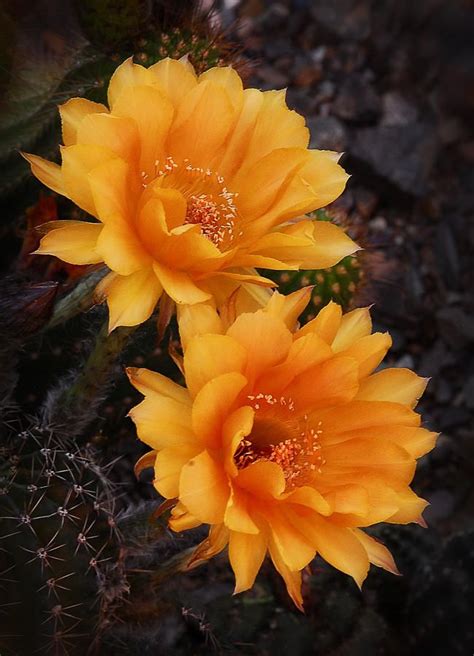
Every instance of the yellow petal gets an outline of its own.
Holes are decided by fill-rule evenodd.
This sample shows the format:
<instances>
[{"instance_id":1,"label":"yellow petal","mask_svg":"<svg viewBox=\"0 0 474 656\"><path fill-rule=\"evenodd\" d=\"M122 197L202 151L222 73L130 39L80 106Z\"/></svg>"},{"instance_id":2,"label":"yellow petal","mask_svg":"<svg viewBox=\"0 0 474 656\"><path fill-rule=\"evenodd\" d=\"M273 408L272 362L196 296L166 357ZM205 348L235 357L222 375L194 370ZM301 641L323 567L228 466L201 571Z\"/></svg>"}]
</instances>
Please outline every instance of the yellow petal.
<instances>
[{"instance_id":1,"label":"yellow petal","mask_svg":"<svg viewBox=\"0 0 474 656\"><path fill-rule=\"evenodd\" d=\"M152 258L144 248L131 227L126 222L116 222L114 223L106 224L103 228L97 243L97 251L103 260L111 270L123 276L128 276L136 273L148 267L148 278L154 278L154 287L157 288L157 280L151 269Z\"/></svg>"},{"instance_id":2,"label":"yellow petal","mask_svg":"<svg viewBox=\"0 0 474 656\"><path fill-rule=\"evenodd\" d=\"M207 382L216 377L226 373L235 372L243 373L247 362L247 352L236 340L229 336L225 335L208 334L195 337L190 341L184 355L184 364L186 384L193 398Z\"/></svg>"},{"instance_id":3,"label":"yellow petal","mask_svg":"<svg viewBox=\"0 0 474 656\"><path fill-rule=\"evenodd\" d=\"M223 468L211 457L207 451L203 451L187 463L181 471L179 497L191 514L198 518L203 522L211 524L222 523L230 492L228 482Z\"/></svg>"},{"instance_id":4,"label":"yellow petal","mask_svg":"<svg viewBox=\"0 0 474 656\"><path fill-rule=\"evenodd\" d=\"M230 530L248 534L258 534L259 530L252 517L252 505L251 498L239 488L231 485L231 491L224 517L224 523Z\"/></svg>"},{"instance_id":5,"label":"yellow petal","mask_svg":"<svg viewBox=\"0 0 474 656\"><path fill-rule=\"evenodd\" d=\"M139 146L139 138L137 128L135 122L131 119L103 113L94 113L86 116L79 125L77 129L77 142L83 144L93 144L107 148L114 152L117 156L128 162L132 161L138 163L138 158L140 153Z\"/></svg>"},{"instance_id":6,"label":"yellow petal","mask_svg":"<svg viewBox=\"0 0 474 656\"><path fill-rule=\"evenodd\" d=\"M234 122L234 111L228 94L222 87L211 81L203 81L185 95L177 111L168 143L169 150L175 161L182 161L187 157L193 166L207 166L225 140Z\"/></svg>"},{"instance_id":7,"label":"yellow petal","mask_svg":"<svg viewBox=\"0 0 474 656\"><path fill-rule=\"evenodd\" d=\"M397 497L399 508L394 514L385 520L390 523L400 524L417 523L423 525L422 513L429 504L427 501L419 497L409 488L406 488L402 491L398 491Z\"/></svg>"},{"instance_id":8,"label":"yellow petal","mask_svg":"<svg viewBox=\"0 0 474 656\"><path fill-rule=\"evenodd\" d=\"M391 368L383 370L368 377L362 382L357 395L357 399L371 401L390 401L400 403L414 408L422 395L428 382L428 379L420 377L410 370L403 368Z\"/></svg>"},{"instance_id":9,"label":"yellow petal","mask_svg":"<svg viewBox=\"0 0 474 656\"><path fill-rule=\"evenodd\" d=\"M288 593L291 598L299 610L303 612L303 600L301 592L301 573L298 571L291 571L284 561L277 546L272 538L269 539L268 547L271 558L275 567L284 580L287 588Z\"/></svg>"},{"instance_id":10,"label":"yellow petal","mask_svg":"<svg viewBox=\"0 0 474 656\"><path fill-rule=\"evenodd\" d=\"M74 145L77 141L77 134L79 126L85 117L97 113L108 113L106 106L83 98L72 98L58 107L61 119L63 142L65 146Z\"/></svg>"},{"instance_id":11,"label":"yellow petal","mask_svg":"<svg viewBox=\"0 0 474 656\"><path fill-rule=\"evenodd\" d=\"M318 408L324 408L347 403L353 399L358 389L358 373L356 361L351 358L340 357L329 359L313 367L309 368L289 383L287 387L283 389L283 394L291 396L295 401L300 410L312 411ZM307 339L308 335L301 339Z\"/></svg>"},{"instance_id":12,"label":"yellow petal","mask_svg":"<svg viewBox=\"0 0 474 656\"><path fill-rule=\"evenodd\" d=\"M229 538L229 560L235 575L236 582L234 594L242 592L249 589L253 586L256 576L264 560L267 548L266 541L262 534L252 535L231 531Z\"/></svg>"},{"instance_id":13,"label":"yellow petal","mask_svg":"<svg viewBox=\"0 0 474 656\"><path fill-rule=\"evenodd\" d=\"M329 345L331 345L340 327L342 315L342 308L337 304L332 301L330 301L318 314L317 316L306 324L298 331L297 336L304 335L315 332L319 336Z\"/></svg>"},{"instance_id":14,"label":"yellow petal","mask_svg":"<svg viewBox=\"0 0 474 656\"><path fill-rule=\"evenodd\" d=\"M359 308L343 315L338 331L334 339L332 346L334 352L339 352L344 350L363 337L370 335L372 330L372 325L369 308Z\"/></svg>"},{"instance_id":15,"label":"yellow petal","mask_svg":"<svg viewBox=\"0 0 474 656\"><path fill-rule=\"evenodd\" d=\"M114 157L93 168L88 172L87 177L96 216L103 222L125 222L132 210L132 196L134 188L133 182L130 177L130 168L124 160Z\"/></svg>"},{"instance_id":16,"label":"yellow petal","mask_svg":"<svg viewBox=\"0 0 474 656\"><path fill-rule=\"evenodd\" d=\"M191 427L191 408L180 401L167 397L152 393L130 411L129 415L135 424L139 439L155 449L163 449L196 443L195 437Z\"/></svg>"},{"instance_id":17,"label":"yellow petal","mask_svg":"<svg viewBox=\"0 0 474 656\"><path fill-rule=\"evenodd\" d=\"M354 400L340 407L318 410L314 415L322 422L324 433L325 444L341 442L340 436L347 432L358 431L370 427L384 427L393 425L408 426L420 426L420 416L406 406L390 402L376 402Z\"/></svg>"},{"instance_id":18,"label":"yellow petal","mask_svg":"<svg viewBox=\"0 0 474 656\"><path fill-rule=\"evenodd\" d=\"M374 334L362 338L344 350L340 354L354 359L358 362L359 368L359 377L362 378L370 374L378 366L385 356L392 343L391 336L387 333L372 333Z\"/></svg>"},{"instance_id":19,"label":"yellow petal","mask_svg":"<svg viewBox=\"0 0 474 656\"><path fill-rule=\"evenodd\" d=\"M68 196L64 186L61 167L57 164L46 160L38 156L32 154L21 152L22 156L29 162L33 174L38 180L57 193L64 196Z\"/></svg>"},{"instance_id":20,"label":"yellow petal","mask_svg":"<svg viewBox=\"0 0 474 656\"><path fill-rule=\"evenodd\" d=\"M276 232L267 234L260 239L252 250L266 256L275 258L282 261L298 262L300 269L321 269L335 265L345 257L360 249L341 228L332 223L324 221L318 221L304 220L280 229ZM301 245L304 239L305 244Z\"/></svg>"},{"instance_id":21,"label":"yellow petal","mask_svg":"<svg viewBox=\"0 0 474 656\"><path fill-rule=\"evenodd\" d=\"M330 515L332 511L329 503L317 490L307 485L298 487L289 492L281 496L286 502L304 506L313 510L322 515Z\"/></svg>"},{"instance_id":22,"label":"yellow petal","mask_svg":"<svg viewBox=\"0 0 474 656\"><path fill-rule=\"evenodd\" d=\"M334 513L349 514L353 514L365 516L369 510L369 505L370 501L368 492L362 485L352 484L337 486L324 496Z\"/></svg>"},{"instance_id":23,"label":"yellow petal","mask_svg":"<svg viewBox=\"0 0 474 656\"><path fill-rule=\"evenodd\" d=\"M278 364L287 356L292 343L292 338L291 334L282 321L262 311L251 314L241 314L226 332L244 347L248 354L248 362L246 370L246 376L251 381L255 380L259 375L269 367Z\"/></svg>"},{"instance_id":24,"label":"yellow petal","mask_svg":"<svg viewBox=\"0 0 474 656\"><path fill-rule=\"evenodd\" d=\"M222 334L223 330L222 322L215 308L210 303L200 303L192 305L177 305L177 314L180 336L183 349L185 350L189 342L193 337L207 333Z\"/></svg>"},{"instance_id":25,"label":"yellow petal","mask_svg":"<svg viewBox=\"0 0 474 656\"><path fill-rule=\"evenodd\" d=\"M301 516L297 518L298 525L305 533L320 555L330 564L341 571L353 577L360 588L367 575L369 567L369 560L365 549L349 529L343 528L313 513L310 518Z\"/></svg>"},{"instance_id":26,"label":"yellow petal","mask_svg":"<svg viewBox=\"0 0 474 656\"><path fill-rule=\"evenodd\" d=\"M162 374L143 368L127 367L126 372L132 385L145 396L151 393L156 393L162 396L168 397L184 404L190 405L191 401L188 390L180 385L174 382Z\"/></svg>"},{"instance_id":27,"label":"yellow petal","mask_svg":"<svg viewBox=\"0 0 474 656\"><path fill-rule=\"evenodd\" d=\"M310 300L312 289L311 287L305 287L285 296L275 291L271 296L265 310L269 314L283 321L290 331L294 330L298 317L306 307Z\"/></svg>"},{"instance_id":28,"label":"yellow petal","mask_svg":"<svg viewBox=\"0 0 474 656\"><path fill-rule=\"evenodd\" d=\"M119 95L114 103L113 111L114 115L133 119L137 127L141 145L139 170L145 172L152 180L159 161L164 165L165 149L165 144L174 114L173 106L166 96L157 88L149 86L134 86L132 94L126 89Z\"/></svg>"},{"instance_id":29,"label":"yellow petal","mask_svg":"<svg viewBox=\"0 0 474 656\"><path fill-rule=\"evenodd\" d=\"M222 431L224 451L224 465L229 475L233 477L238 476L238 470L234 458L235 453L241 441L251 433L253 426L255 411L249 406L242 406L233 412L225 419Z\"/></svg>"},{"instance_id":30,"label":"yellow petal","mask_svg":"<svg viewBox=\"0 0 474 656\"><path fill-rule=\"evenodd\" d=\"M270 525L273 541L282 559L291 571L295 571L300 570L307 566L315 557L315 549L307 539L305 533L299 531L291 520L294 517L289 509L285 514L284 508L280 509L273 508L271 512L268 507L266 513L266 518Z\"/></svg>"},{"instance_id":31,"label":"yellow petal","mask_svg":"<svg viewBox=\"0 0 474 656\"><path fill-rule=\"evenodd\" d=\"M225 421L234 409L239 395L247 383L246 379L241 373L233 372L221 375L209 381L199 392L194 401L192 412L193 429L202 442L212 448L217 448L221 446L223 425Z\"/></svg>"},{"instance_id":32,"label":"yellow petal","mask_svg":"<svg viewBox=\"0 0 474 656\"><path fill-rule=\"evenodd\" d=\"M236 485L242 488L257 499L267 499L271 500L280 496L285 491L286 483L281 467L273 462L262 460L254 463L243 469L239 470Z\"/></svg>"},{"instance_id":33,"label":"yellow petal","mask_svg":"<svg viewBox=\"0 0 474 656\"><path fill-rule=\"evenodd\" d=\"M380 542L359 529L353 529L354 534L365 549L369 558L370 563L382 568L396 575L400 574L390 551Z\"/></svg>"},{"instance_id":34,"label":"yellow petal","mask_svg":"<svg viewBox=\"0 0 474 656\"><path fill-rule=\"evenodd\" d=\"M109 331L113 331L118 326L134 326L144 322L150 317L162 292L162 288L152 270L148 269L142 269L128 276L122 276L112 273L100 282L97 288L98 297L102 295L106 297L109 310Z\"/></svg>"},{"instance_id":35,"label":"yellow petal","mask_svg":"<svg viewBox=\"0 0 474 656\"><path fill-rule=\"evenodd\" d=\"M177 497L179 493L179 485L181 472L188 462L199 453L199 447L194 444L188 444L181 446L174 446L162 449L157 454L155 462L155 478L153 482L154 486L163 497L170 499Z\"/></svg>"},{"instance_id":36,"label":"yellow petal","mask_svg":"<svg viewBox=\"0 0 474 656\"><path fill-rule=\"evenodd\" d=\"M97 252L96 247L103 225L96 223L90 223L70 220L72 221L51 222L49 225L51 229L42 239L39 247L35 253L42 254L54 255L62 260L71 264L80 265L98 263L103 261L101 254ZM58 223L58 227L53 227Z\"/></svg>"},{"instance_id":37,"label":"yellow petal","mask_svg":"<svg viewBox=\"0 0 474 656\"><path fill-rule=\"evenodd\" d=\"M184 505L179 503L172 509L169 521L169 526L173 531L178 532L194 528L201 525L201 521L189 513Z\"/></svg>"},{"instance_id":38,"label":"yellow petal","mask_svg":"<svg viewBox=\"0 0 474 656\"><path fill-rule=\"evenodd\" d=\"M167 57L150 66L148 70L154 74L161 88L177 109L183 97L197 85L196 77L190 68L184 62Z\"/></svg>"},{"instance_id":39,"label":"yellow petal","mask_svg":"<svg viewBox=\"0 0 474 656\"><path fill-rule=\"evenodd\" d=\"M141 66L133 63L133 58L131 57L126 60L116 69L111 78L108 89L108 102L111 109L115 109L115 105L119 97L127 91L130 98L134 92L129 88L143 85L158 86L158 82L152 71Z\"/></svg>"},{"instance_id":40,"label":"yellow petal","mask_svg":"<svg viewBox=\"0 0 474 656\"><path fill-rule=\"evenodd\" d=\"M72 201L91 215L97 216L96 208L88 178L88 173L102 164L107 163L117 158L114 152L105 148L93 145L88 145L76 144L61 149L62 161L62 177L66 194Z\"/></svg>"},{"instance_id":41,"label":"yellow petal","mask_svg":"<svg viewBox=\"0 0 474 656\"><path fill-rule=\"evenodd\" d=\"M226 67L221 66L210 68L199 76L199 83L209 81L224 89L226 92L233 106L234 112L240 111L243 103L243 86L241 78L233 68L228 66Z\"/></svg>"},{"instance_id":42,"label":"yellow petal","mask_svg":"<svg viewBox=\"0 0 474 656\"><path fill-rule=\"evenodd\" d=\"M206 301L212 296L198 287L193 281L191 277L184 272L170 269L155 261L153 265L156 274L167 294L178 304L188 304L201 303Z\"/></svg>"}]
</instances>

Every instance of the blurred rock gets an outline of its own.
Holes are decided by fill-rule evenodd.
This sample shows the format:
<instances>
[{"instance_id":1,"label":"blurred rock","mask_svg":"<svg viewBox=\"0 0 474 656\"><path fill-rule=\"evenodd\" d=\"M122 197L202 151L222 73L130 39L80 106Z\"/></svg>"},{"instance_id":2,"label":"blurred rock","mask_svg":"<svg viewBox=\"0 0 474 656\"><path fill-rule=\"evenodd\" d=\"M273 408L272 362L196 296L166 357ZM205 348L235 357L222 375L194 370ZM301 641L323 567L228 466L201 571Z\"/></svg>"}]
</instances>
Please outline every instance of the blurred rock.
<instances>
[{"instance_id":1,"label":"blurred rock","mask_svg":"<svg viewBox=\"0 0 474 656\"><path fill-rule=\"evenodd\" d=\"M308 120L308 124L311 134L310 148L314 148L328 150L334 150L338 152L345 151L347 144L347 133L345 127L337 118L330 116L320 116Z\"/></svg>"},{"instance_id":2,"label":"blurred rock","mask_svg":"<svg viewBox=\"0 0 474 656\"><path fill-rule=\"evenodd\" d=\"M418 111L415 105L397 91L389 91L383 95L382 100L383 116L382 114L381 124L386 126L405 125L416 122L418 115Z\"/></svg>"},{"instance_id":3,"label":"blurred rock","mask_svg":"<svg viewBox=\"0 0 474 656\"><path fill-rule=\"evenodd\" d=\"M367 38L370 34L371 22L371 11L370 7L371 3L366 0L318 0L317 2L313 2L311 8L311 15L319 24L329 32L341 38L351 39L359 41Z\"/></svg>"},{"instance_id":4,"label":"blurred rock","mask_svg":"<svg viewBox=\"0 0 474 656\"><path fill-rule=\"evenodd\" d=\"M358 123L369 123L375 121L381 111L381 102L379 97L372 85L367 81L363 75L355 73L346 78L339 90L333 106L333 111L335 115L349 122Z\"/></svg>"},{"instance_id":5,"label":"blurred rock","mask_svg":"<svg viewBox=\"0 0 474 656\"><path fill-rule=\"evenodd\" d=\"M474 317L470 316L460 308L452 307L442 307L437 311L436 316L441 337L446 343L454 349L462 349L474 343Z\"/></svg>"},{"instance_id":6,"label":"blurred rock","mask_svg":"<svg viewBox=\"0 0 474 656\"><path fill-rule=\"evenodd\" d=\"M432 124L418 122L403 126L382 126L371 128L359 129L349 150L352 155L370 167L374 174L383 177L403 191L421 197L427 190L428 181L437 153L437 139Z\"/></svg>"}]
</instances>

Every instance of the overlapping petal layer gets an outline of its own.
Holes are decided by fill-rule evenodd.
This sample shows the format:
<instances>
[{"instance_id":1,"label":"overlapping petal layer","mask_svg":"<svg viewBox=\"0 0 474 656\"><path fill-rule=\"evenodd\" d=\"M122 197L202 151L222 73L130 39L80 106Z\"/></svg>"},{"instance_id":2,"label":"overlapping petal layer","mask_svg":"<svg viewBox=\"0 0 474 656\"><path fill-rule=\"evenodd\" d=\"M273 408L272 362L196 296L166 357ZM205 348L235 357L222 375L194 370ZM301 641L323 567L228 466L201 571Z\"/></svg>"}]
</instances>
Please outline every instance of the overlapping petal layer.
<instances>
[{"instance_id":1,"label":"overlapping petal layer","mask_svg":"<svg viewBox=\"0 0 474 656\"><path fill-rule=\"evenodd\" d=\"M427 383L407 369L387 369L373 373L390 346L389 335L373 333L368 309L358 309L344 315L334 302L325 307L314 320L298 330L297 317L310 298L306 288L286 297L274 293L265 308L235 317L228 307L219 313L208 303L184 307L177 313L184 347L184 370L188 390L164 385L163 380L144 370L131 374L131 381L146 397L132 413L140 437L158 451L155 461L155 486L162 495L180 500L170 524L176 531L205 522L213 528L206 550L212 547L214 533L219 536L219 550L228 543L230 562L236 577L236 592L250 588L267 552L283 578L295 603L301 608L300 572L318 554L362 585L371 563L395 573L397 569L388 550L360 529L379 522L402 523L419 522L426 503L410 489L417 459L434 447L436 435L420 426L420 416L413 410Z\"/></svg>"},{"instance_id":2,"label":"overlapping petal layer","mask_svg":"<svg viewBox=\"0 0 474 656\"><path fill-rule=\"evenodd\" d=\"M99 221L95 223L52 223L37 252L53 255L76 264L105 263L115 276L99 289L110 308L110 327L139 324L147 318L164 290L177 304L197 304L213 296L219 305L239 286L257 306L269 295L253 289L255 285L272 287L272 281L260 277L254 269L321 268L333 265L358 248L349 237L335 225L305 219L291 225L287 222L329 203L342 193L348 176L337 162L336 153L308 150L309 134L303 118L286 106L284 92L243 89L241 78L231 67L214 68L197 77L189 62L165 59L147 69L127 60L113 73L108 90L109 107L75 97L60 107L64 145L61 149L62 166L25 154L37 179L58 193L63 194ZM145 279L151 291L133 295Z\"/></svg>"}]
</instances>

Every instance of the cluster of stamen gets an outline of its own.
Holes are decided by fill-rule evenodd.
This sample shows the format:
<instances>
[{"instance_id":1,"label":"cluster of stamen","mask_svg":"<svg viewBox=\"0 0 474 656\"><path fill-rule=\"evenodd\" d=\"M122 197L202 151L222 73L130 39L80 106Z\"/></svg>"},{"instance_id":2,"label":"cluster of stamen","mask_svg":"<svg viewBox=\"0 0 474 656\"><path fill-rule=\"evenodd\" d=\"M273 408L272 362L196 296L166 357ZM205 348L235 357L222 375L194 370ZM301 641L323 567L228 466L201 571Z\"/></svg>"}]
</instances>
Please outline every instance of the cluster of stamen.
<instances>
[{"instance_id":1,"label":"cluster of stamen","mask_svg":"<svg viewBox=\"0 0 474 656\"><path fill-rule=\"evenodd\" d=\"M199 225L204 236L217 246L230 243L236 238L236 229L237 209L235 203L238 193L231 192L226 187L224 178L218 173L206 168L193 166L188 159L184 159L182 164L176 163L170 155L161 165L159 160L155 160L155 168L152 180L144 170L141 174L143 188L147 188L149 184L159 178L166 179L166 187L179 188L187 200L187 210L185 223Z\"/></svg>"},{"instance_id":2,"label":"cluster of stamen","mask_svg":"<svg viewBox=\"0 0 474 656\"><path fill-rule=\"evenodd\" d=\"M291 432L291 437L259 446L253 443L251 439L242 439L234 455L234 460L238 469L242 469L253 463L266 460L278 464L282 470L289 487L303 484L308 473L322 473L322 467L325 463L321 450L319 438L322 433L322 422L319 421L316 428L309 426L307 414L302 417L291 417L284 422L286 433ZM270 394L260 394L247 397L253 408L257 411L275 406L286 411L291 415L295 412L295 405L293 399L282 396L277 398Z\"/></svg>"}]
</instances>

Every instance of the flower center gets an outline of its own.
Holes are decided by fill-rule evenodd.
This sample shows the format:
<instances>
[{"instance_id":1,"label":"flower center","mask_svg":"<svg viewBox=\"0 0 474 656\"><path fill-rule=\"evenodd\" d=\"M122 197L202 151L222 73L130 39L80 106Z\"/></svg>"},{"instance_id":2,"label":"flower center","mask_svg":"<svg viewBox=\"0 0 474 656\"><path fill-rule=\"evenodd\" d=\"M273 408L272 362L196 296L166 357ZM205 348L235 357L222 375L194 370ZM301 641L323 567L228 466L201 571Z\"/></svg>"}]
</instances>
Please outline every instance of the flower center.
<instances>
[{"instance_id":1,"label":"flower center","mask_svg":"<svg viewBox=\"0 0 474 656\"><path fill-rule=\"evenodd\" d=\"M236 231L236 225L238 214L235 203L238 193L229 192L222 176L211 169L193 166L188 159L184 159L182 163L178 163L171 157L167 157L164 163L157 160L152 181L146 172L142 172L142 185L145 189L151 182L160 179L164 187L178 189L185 197L187 201L187 211L184 223L199 225L201 229L201 233L215 245L220 248L231 246L236 236L240 236L243 231Z\"/></svg>"},{"instance_id":2,"label":"flower center","mask_svg":"<svg viewBox=\"0 0 474 656\"><path fill-rule=\"evenodd\" d=\"M300 416L296 411L294 402L291 398L282 396L278 398L271 395L258 394L248 397L249 402L256 411L253 428L251 434L241 441L233 458L239 470L243 469L253 463L264 460L274 462L280 466L285 477L288 488L305 484L315 473L322 473L322 467L325 462L322 456L319 438L322 433L321 422L315 427L310 425L307 415Z\"/></svg>"}]
</instances>

